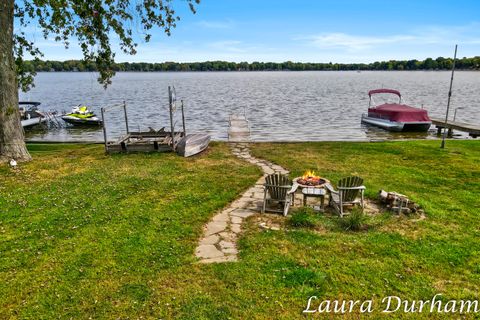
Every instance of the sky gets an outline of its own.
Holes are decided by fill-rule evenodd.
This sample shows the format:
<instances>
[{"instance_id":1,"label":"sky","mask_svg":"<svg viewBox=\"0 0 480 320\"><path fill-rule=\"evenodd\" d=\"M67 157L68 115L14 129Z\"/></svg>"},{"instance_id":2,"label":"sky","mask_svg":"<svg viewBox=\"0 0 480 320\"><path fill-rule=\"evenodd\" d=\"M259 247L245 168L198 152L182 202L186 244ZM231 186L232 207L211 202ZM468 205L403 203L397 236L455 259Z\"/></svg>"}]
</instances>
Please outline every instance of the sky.
<instances>
[{"instance_id":1,"label":"sky","mask_svg":"<svg viewBox=\"0 0 480 320\"><path fill-rule=\"evenodd\" d=\"M428 57L452 57L455 43L459 45L458 57L480 56L480 0L401 0L316 0L201 0L196 14L190 13L186 1L174 0L173 5L181 19L169 38L159 29L153 31L151 42L140 41L135 57L121 53L115 39L113 49L117 52L116 61L157 62L171 61L180 62L195 62L211 60L281 62L285 61L349 63L415 59L422 60ZM51 39L43 39L40 29L29 27L27 34L45 54L44 59L55 60L82 59L81 50L73 43L67 51L61 43L57 43Z\"/></svg>"}]
</instances>

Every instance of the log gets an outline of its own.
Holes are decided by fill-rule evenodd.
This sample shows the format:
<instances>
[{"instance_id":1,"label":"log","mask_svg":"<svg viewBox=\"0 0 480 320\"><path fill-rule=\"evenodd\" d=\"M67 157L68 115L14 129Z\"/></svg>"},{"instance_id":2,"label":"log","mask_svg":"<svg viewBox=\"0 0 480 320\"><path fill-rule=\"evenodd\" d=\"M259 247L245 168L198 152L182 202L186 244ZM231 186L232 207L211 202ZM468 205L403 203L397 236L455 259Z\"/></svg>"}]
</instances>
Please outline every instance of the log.
<instances>
[{"instance_id":1,"label":"log","mask_svg":"<svg viewBox=\"0 0 480 320\"><path fill-rule=\"evenodd\" d=\"M409 214L413 211L407 207L391 207L392 211L394 211L398 213Z\"/></svg>"},{"instance_id":2,"label":"log","mask_svg":"<svg viewBox=\"0 0 480 320\"><path fill-rule=\"evenodd\" d=\"M380 190L378 195L381 202L386 205L386 208L393 211L406 214L418 212L420 213L423 212L417 204L409 200L408 196L394 192L388 192L384 190Z\"/></svg>"},{"instance_id":3,"label":"log","mask_svg":"<svg viewBox=\"0 0 480 320\"><path fill-rule=\"evenodd\" d=\"M382 202L386 203L384 202L387 202L388 192L384 191L385 190L380 190L379 193L379 198Z\"/></svg>"}]
</instances>

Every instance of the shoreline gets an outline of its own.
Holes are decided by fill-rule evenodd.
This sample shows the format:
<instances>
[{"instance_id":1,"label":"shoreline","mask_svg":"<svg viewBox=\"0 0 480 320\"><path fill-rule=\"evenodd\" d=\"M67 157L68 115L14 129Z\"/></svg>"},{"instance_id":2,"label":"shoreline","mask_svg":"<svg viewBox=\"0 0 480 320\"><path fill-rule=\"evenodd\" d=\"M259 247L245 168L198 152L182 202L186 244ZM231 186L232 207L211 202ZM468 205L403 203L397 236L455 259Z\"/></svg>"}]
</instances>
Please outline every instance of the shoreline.
<instances>
[{"instance_id":1,"label":"shoreline","mask_svg":"<svg viewBox=\"0 0 480 320\"><path fill-rule=\"evenodd\" d=\"M441 136L437 138L427 139L383 139L361 140L301 140L303 141L295 140L284 140L262 141L251 141L245 142L251 144L260 144L264 143L273 144L291 144L314 143L374 143L397 142L420 141L441 141L442 137ZM43 140L24 140L28 144L102 144L103 146L104 142L102 141L71 141L49 140L41 141ZM465 138L447 138L446 141L480 141L480 139L471 138L470 136ZM226 144L235 143L227 140L211 140L211 142L218 143L228 143Z\"/></svg>"}]
</instances>

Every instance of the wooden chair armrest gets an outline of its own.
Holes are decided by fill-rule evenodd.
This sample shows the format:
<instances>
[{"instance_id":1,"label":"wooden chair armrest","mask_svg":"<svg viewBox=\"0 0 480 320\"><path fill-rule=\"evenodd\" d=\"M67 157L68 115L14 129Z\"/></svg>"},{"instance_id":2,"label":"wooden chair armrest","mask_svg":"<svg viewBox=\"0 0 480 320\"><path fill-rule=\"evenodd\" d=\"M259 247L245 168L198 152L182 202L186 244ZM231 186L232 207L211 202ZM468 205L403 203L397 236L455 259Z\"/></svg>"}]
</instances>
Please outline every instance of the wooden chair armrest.
<instances>
[{"instance_id":1,"label":"wooden chair armrest","mask_svg":"<svg viewBox=\"0 0 480 320\"><path fill-rule=\"evenodd\" d=\"M290 189L293 187L290 185L276 185L264 184L264 186L263 184L264 188L270 187L274 187L286 189Z\"/></svg>"},{"instance_id":2,"label":"wooden chair armrest","mask_svg":"<svg viewBox=\"0 0 480 320\"><path fill-rule=\"evenodd\" d=\"M338 190L337 192L330 183L326 183L328 184L325 184L325 188L326 188L328 192L336 194L338 194Z\"/></svg>"},{"instance_id":3,"label":"wooden chair armrest","mask_svg":"<svg viewBox=\"0 0 480 320\"><path fill-rule=\"evenodd\" d=\"M364 190L367 188L364 186L360 186L356 187L338 187L339 190Z\"/></svg>"},{"instance_id":4,"label":"wooden chair armrest","mask_svg":"<svg viewBox=\"0 0 480 320\"><path fill-rule=\"evenodd\" d=\"M296 183L294 183L291 187L291 188L288 192L287 194L290 194L295 193L298 188L299 185Z\"/></svg>"}]
</instances>

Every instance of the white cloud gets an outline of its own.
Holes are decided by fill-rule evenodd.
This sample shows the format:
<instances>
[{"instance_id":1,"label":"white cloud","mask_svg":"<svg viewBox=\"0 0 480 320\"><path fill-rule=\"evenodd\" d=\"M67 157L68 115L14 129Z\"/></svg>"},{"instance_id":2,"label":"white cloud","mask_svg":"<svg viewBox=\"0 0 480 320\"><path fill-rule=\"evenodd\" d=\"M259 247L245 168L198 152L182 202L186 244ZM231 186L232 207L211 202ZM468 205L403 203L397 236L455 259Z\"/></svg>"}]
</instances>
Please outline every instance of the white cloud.
<instances>
[{"instance_id":1,"label":"white cloud","mask_svg":"<svg viewBox=\"0 0 480 320\"><path fill-rule=\"evenodd\" d=\"M233 27L234 26L234 22L233 21L228 19L229 20L219 21L209 21L203 20L198 22L197 25L203 28L214 29L229 29Z\"/></svg>"},{"instance_id":2,"label":"white cloud","mask_svg":"<svg viewBox=\"0 0 480 320\"><path fill-rule=\"evenodd\" d=\"M339 49L351 52L369 51L371 49L387 45L392 45L403 46L407 45L411 47L419 45L443 45L452 43L465 44L480 44L480 23L475 22L461 26L426 26L412 30L408 33L377 36L369 35L359 35L335 32L304 36L294 38L294 40L301 41L308 45L323 49Z\"/></svg>"},{"instance_id":3,"label":"white cloud","mask_svg":"<svg viewBox=\"0 0 480 320\"><path fill-rule=\"evenodd\" d=\"M340 48L355 51L371 48L376 45L397 43L415 40L415 37L408 35L397 35L385 37L361 36L351 35L343 33L326 33L319 35L308 37L310 44L320 48Z\"/></svg>"},{"instance_id":4,"label":"white cloud","mask_svg":"<svg viewBox=\"0 0 480 320\"><path fill-rule=\"evenodd\" d=\"M209 47L218 51L225 52L238 52L236 53L244 52L247 50L246 49L242 42L237 40L226 40L222 41L217 41L209 43L208 44Z\"/></svg>"}]
</instances>

